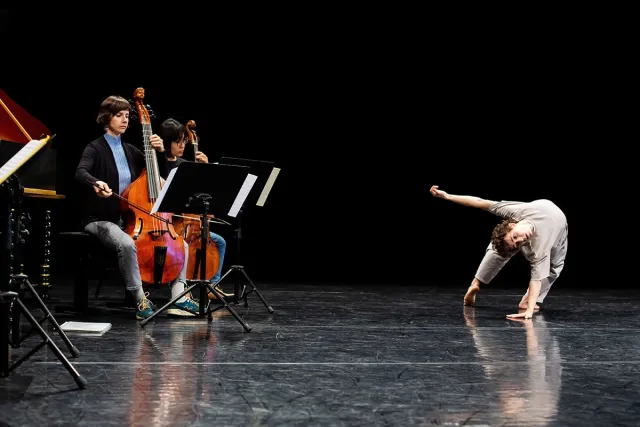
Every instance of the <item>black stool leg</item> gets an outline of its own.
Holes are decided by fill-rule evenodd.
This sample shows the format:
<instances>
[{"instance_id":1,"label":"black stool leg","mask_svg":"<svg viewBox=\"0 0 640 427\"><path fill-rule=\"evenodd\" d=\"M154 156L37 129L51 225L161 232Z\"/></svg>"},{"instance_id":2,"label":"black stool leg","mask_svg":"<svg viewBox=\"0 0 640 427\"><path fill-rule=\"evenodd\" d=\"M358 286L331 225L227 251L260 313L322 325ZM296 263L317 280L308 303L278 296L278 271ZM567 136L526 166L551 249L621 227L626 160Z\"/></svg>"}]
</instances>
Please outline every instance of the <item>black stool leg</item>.
<instances>
[{"instance_id":1,"label":"black stool leg","mask_svg":"<svg viewBox=\"0 0 640 427\"><path fill-rule=\"evenodd\" d=\"M9 343L9 333L10 327L9 323L12 299L2 298L0 300L0 377L7 377L9 374L9 354L10 350Z\"/></svg>"}]
</instances>

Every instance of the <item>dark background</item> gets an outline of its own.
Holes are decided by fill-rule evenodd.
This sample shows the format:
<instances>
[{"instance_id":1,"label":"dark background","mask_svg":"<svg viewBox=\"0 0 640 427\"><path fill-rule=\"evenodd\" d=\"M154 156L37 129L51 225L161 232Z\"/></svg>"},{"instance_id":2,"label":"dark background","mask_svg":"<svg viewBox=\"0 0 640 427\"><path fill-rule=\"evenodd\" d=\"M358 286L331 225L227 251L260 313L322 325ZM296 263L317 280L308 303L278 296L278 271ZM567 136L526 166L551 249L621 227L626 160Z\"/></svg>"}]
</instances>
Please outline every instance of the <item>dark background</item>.
<instances>
[{"instance_id":1,"label":"dark background","mask_svg":"<svg viewBox=\"0 0 640 427\"><path fill-rule=\"evenodd\" d=\"M275 161L282 171L265 208L246 212L242 260L254 280L299 283L410 283L420 285L470 283L497 221L491 214L430 197L428 189L434 183L446 191L497 200L552 199L566 212L570 226L569 253L559 286L599 287L595 269L579 272L593 257L589 210L583 211L584 192L594 178L594 150L584 143L589 121L580 113L588 97L576 50L567 49L573 36L550 24L544 35L515 32L519 24L513 22L508 31L488 25L431 27L419 22L364 20L350 21L303 18L261 22L257 16L208 17L192 13L193 20L179 21L179 10L146 19L103 17L85 11L82 20L68 14L9 10L1 20L13 65L2 67L2 90L56 133L58 191L68 197L55 205L54 230L75 228L75 186L72 177L84 146L102 133L95 120L101 100L114 93L130 99L136 86L146 88L146 100L158 117L151 125L157 127L167 117L196 121L202 149L212 161L227 156ZM519 256L508 265L494 283L525 287L528 279L526 261ZM232 228L214 228L230 242L228 261L233 259ZM42 25L34 40L27 40L24 29ZM60 247L53 247L57 257L65 256Z\"/></svg>"}]
</instances>

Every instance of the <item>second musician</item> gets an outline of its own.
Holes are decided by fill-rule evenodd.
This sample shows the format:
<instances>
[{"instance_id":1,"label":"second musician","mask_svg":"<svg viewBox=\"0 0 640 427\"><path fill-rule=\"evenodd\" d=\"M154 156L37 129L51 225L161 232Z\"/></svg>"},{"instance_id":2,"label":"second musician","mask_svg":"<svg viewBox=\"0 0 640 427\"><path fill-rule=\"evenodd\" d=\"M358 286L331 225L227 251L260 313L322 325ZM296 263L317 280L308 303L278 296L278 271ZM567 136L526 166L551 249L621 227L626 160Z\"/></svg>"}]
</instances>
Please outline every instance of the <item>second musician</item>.
<instances>
[{"instance_id":1,"label":"second musician","mask_svg":"<svg viewBox=\"0 0 640 427\"><path fill-rule=\"evenodd\" d=\"M185 135L186 131L185 125L172 118L168 118L162 123L160 132L167 154L168 172L187 160L182 159L186 143ZM219 267L217 271L209 280L214 284L220 280L226 249L226 240L220 235L210 231L210 236L216 246L219 253ZM203 163L208 163L208 157L202 152L199 151L195 153L195 161ZM224 297L233 295L223 293ZM216 296L210 293L210 299Z\"/></svg>"}]
</instances>

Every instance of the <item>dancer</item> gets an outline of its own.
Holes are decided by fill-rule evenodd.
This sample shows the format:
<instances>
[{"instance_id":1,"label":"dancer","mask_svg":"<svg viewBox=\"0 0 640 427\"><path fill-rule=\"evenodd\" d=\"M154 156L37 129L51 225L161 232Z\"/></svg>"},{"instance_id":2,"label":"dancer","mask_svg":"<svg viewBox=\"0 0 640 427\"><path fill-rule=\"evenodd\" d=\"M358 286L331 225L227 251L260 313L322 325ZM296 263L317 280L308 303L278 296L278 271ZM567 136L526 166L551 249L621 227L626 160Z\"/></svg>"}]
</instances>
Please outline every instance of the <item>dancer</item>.
<instances>
[{"instance_id":1,"label":"dancer","mask_svg":"<svg viewBox=\"0 0 640 427\"><path fill-rule=\"evenodd\" d=\"M501 222L493 229L491 241L486 250L484 257L464 298L464 305L475 305L476 294L480 291L480 284L488 284L517 252L521 252L530 264L531 272L528 289L517 307L526 310L522 313L508 315L507 318L531 318L534 312L539 309L550 289L557 279L563 269L568 245L568 226L566 216L559 207L549 200L541 199L529 202L509 201L493 201L471 196L449 194L435 185L429 190L433 196L465 206L482 209L502 218Z\"/></svg>"}]
</instances>

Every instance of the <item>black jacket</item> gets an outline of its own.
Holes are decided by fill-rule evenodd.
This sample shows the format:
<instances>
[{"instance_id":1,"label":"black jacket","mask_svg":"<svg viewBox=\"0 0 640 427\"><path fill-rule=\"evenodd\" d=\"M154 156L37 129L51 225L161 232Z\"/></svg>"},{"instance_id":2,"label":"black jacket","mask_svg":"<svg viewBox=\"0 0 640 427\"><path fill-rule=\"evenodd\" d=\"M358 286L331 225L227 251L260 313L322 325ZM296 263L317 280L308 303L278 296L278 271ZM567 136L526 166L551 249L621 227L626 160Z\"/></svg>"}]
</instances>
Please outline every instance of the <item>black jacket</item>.
<instances>
[{"instance_id":1,"label":"black jacket","mask_svg":"<svg viewBox=\"0 0 640 427\"><path fill-rule=\"evenodd\" d=\"M121 212L120 207L121 201L118 197L101 198L97 196L90 182L101 181L105 182L116 193L119 186L119 176L113 153L105 137L101 136L86 146L75 173L75 178L86 190L81 193L81 207L83 211L81 224L83 228L87 223L100 220L108 221L118 224ZM146 167L145 157L141 150L123 140L122 144L130 169L132 182L136 180ZM162 178L166 179L168 175L166 152L156 152L160 174Z\"/></svg>"},{"instance_id":2,"label":"black jacket","mask_svg":"<svg viewBox=\"0 0 640 427\"><path fill-rule=\"evenodd\" d=\"M182 163L187 161L182 158L176 158L176 160L174 161L168 161L167 159L168 168L168 172L170 172L175 168L176 168Z\"/></svg>"}]
</instances>

